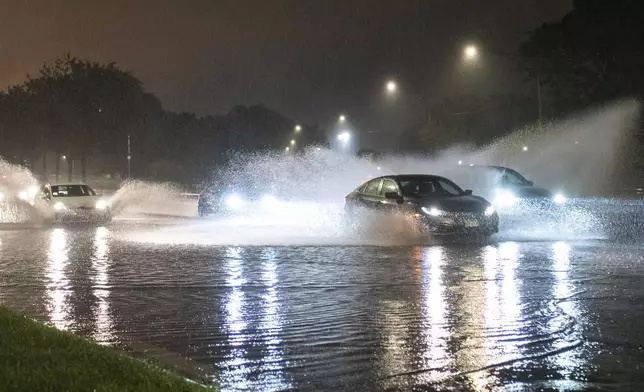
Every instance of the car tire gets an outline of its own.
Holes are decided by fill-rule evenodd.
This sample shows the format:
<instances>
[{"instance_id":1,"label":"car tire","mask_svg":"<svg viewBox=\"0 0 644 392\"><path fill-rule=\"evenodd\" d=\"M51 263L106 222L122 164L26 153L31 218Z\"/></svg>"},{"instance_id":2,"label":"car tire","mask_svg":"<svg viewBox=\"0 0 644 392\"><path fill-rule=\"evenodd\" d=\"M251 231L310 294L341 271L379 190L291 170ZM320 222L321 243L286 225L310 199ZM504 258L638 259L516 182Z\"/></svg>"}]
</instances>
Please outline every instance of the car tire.
<instances>
[{"instance_id":1,"label":"car tire","mask_svg":"<svg viewBox=\"0 0 644 392\"><path fill-rule=\"evenodd\" d=\"M108 209L104 214L101 220L106 223L108 223L112 221L112 215L111 210Z\"/></svg>"}]
</instances>

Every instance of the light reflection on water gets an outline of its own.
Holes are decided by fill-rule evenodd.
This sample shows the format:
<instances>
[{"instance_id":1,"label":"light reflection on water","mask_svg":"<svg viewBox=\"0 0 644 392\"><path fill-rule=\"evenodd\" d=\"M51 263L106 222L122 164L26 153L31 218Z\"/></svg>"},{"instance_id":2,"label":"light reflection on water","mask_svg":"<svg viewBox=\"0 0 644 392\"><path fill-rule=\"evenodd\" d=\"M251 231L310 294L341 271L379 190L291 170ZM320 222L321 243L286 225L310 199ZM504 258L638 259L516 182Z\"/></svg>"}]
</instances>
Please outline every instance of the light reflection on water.
<instances>
[{"instance_id":1,"label":"light reflection on water","mask_svg":"<svg viewBox=\"0 0 644 392\"><path fill-rule=\"evenodd\" d=\"M291 384L285 380L284 369L284 360L281 335L282 331L283 320L279 294L279 285L278 272L276 258L276 252L274 248L267 248L262 253L262 277L265 287L265 291L263 296L264 304L261 308L264 310L262 323L260 328L267 348L268 353L264 359L264 365L262 371L262 379L261 384L268 387L273 390L279 390L291 388Z\"/></svg>"},{"instance_id":2,"label":"light reflection on water","mask_svg":"<svg viewBox=\"0 0 644 392\"><path fill-rule=\"evenodd\" d=\"M93 293L97 301L95 308L95 316L96 328L93 334L93 338L98 342L102 344L108 344L114 340L113 331L113 321L110 312L109 296L110 296L109 276L108 274L110 263L108 239L109 231L106 227L100 227L96 229L94 240L94 253L92 259L92 265L93 273L91 277L94 289Z\"/></svg>"},{"instance_id":3,"label":"light reflection on water","mask_svg":"<svg viewBox=\"0 0 644 392\"><path fill-rule=\"evenodd\" d=\"M70 283L66 274L66 270L69 262L68 253L67 233L61 227L51 230L49 249L47 256L47 265L46 276L48 281L46 285L46 299L50 322L59 329L63 330L67 330L73 321L70 318L70 305L68 302L71 291Z\"/></svg>"},{"instance_id":4,"label":"light reflection on water","mask_svg":"<svg viewBox=\"0 0 644 392\"><path fill-rule=\"evenodd\" d=\"M558 341L553 348L556 350L562 349L578 343L580 338L577 323L580 317L580 312L573 297L575 293L570 274L570 246L565 242L557 242L552 245L553 259L553 272L555 280L554 287L554 291L556 303L563 313L563 322L553 322L551 328L558 331L563 326L569 329L569 334L565 338ZM577 354L570 350L567 350L554 357L554 361L561 375L568 378L572 373L579 361Z\"/></svg>"},{"instance_id":5,"label":"light reflection on water","mask_svg":"<svg viewBox=\"0 0 644 392\"><path fill-rule=\"evenodd\" d=\"M224 327L228 337L230 350L225 359L219 380L222 390L280 390L292 387L284 373L284 356L281 337L283 324L279 291L279 276L275 248L266 248L261 255L261 274L262 292L259 296L261 303L251 308L248 302L256 297L250 296L245 291L253 288L244 287L249 283L244 274L253 273L245 267L244 249L229 246L226 250L226 270L228 275L226 281L228 293L224 298ZM253 346L259 344L258 340L262 340L264 348L259 356ZM255 314L258 309L262 314Z\"/></svg>"},{"instance_id":6,"label":"light reflection on water","mask_svg":"<svg viewBox=\"0 0 644 392\"><path fill-rule=\"evenodd\" d=\"M36 277L36 287L45 288L46 317L57 327L87 334L103 344L138 339L219 368L211 374L223 390L268 390L297 389L312 379L323 389L335 381L323 375L332 372L339 381L364 382L370 390L399 386L400 379L411 385L454 383L468 390L485 390L513 382L509 377L535 365L546 366L547 377L578 377L589 358L578 350L567 350L584 341L579 324L587 322L577 294L584 282L575 280L571 256L577 251L567 243L529 243L507 242L483 246L349 247L338 248L242 247L203 248L201 255L190 248L129 248L113 244L112 229L101 227L87 232L58 228L45 232L38 256L46 263L32 265L30 269L15 263L16 273L7 270L12 264L0 264L0 279L19 275L24 271L45 271ZM26 289L10 282L3 287L2 301L17 302ZM164 321L165 328L150 331L150 324L138 321L136 314L147 312ZM15 248L9 245L11 237L4 236L0 240L4 257ZM147 252L154 258L136 263ZM86 328L88 320L94 323L92 331ZM30 254L22 244L22 254Z\"/></svg>"},{"instance_id":7,"label":"light reflection on water","mask_svg":"<svg viewBox=\"0 0 644 392\"><path fill-rule=\"evenodd\" d=\"M424 344L422 356L424 369L436 369L418 376L421 382L436 381L444 375L448 360L446 352L449 334L446 316L446 303L444 295L445 288L442 275L444 261L442 247L432 247L423 251L422 268L422 311L424 327L422 335Z\"/></svg>"},{"instance_id":8,"label":"light reflection on water","mask_svg":"<svg viewBox=\"0 0 644 392\"><path fill-rule=\"evenodd\" d=\"M220 377L221 386L223 390L234 389L249 389L250 385L248 378L249 368L245 358L247 337L245 331L246 326L245 315L245 295L243 291L243 285L246 281L243 277L243 267L242 248L230 247L226 249L226 269L227 273L226 284L229 291L224 299L224 328L227 333L230 351L222 365L222 373Z\"/></svg>"}]
</instances>

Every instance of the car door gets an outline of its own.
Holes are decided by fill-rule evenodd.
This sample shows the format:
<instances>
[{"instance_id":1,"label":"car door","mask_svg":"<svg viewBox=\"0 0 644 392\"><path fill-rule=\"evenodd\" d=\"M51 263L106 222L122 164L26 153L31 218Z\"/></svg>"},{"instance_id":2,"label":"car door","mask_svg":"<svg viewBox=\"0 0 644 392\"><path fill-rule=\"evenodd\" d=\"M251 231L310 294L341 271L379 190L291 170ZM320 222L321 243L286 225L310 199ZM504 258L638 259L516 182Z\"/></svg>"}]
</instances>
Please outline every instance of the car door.
<instances>
[{"instance_id":1,"label":"car door","mask_svg":"<svg viewBox=\"0 0 644 392\"><path fill-rule=\"evenodd\" d=\"M357 196L358 202L361 207L373 210L378 208L381 200L380 195L380 191L382 180L380 178L369 181L363 189L362 187L360 194Z\"/></svg>"},{"instance_id":2,"label":"car door","mask_svg":"<svg viewBox=\"0 0 644 392\"><path fill-rule=\"evenodd\" d=\"M384 211L393 213L401 209L398 200L394 199L387 199L386 196L387 193L395 193L401 195L400 190L396 182L391 179L383 179L380 191L379 208Z\"/></svg>"}]
</instances>

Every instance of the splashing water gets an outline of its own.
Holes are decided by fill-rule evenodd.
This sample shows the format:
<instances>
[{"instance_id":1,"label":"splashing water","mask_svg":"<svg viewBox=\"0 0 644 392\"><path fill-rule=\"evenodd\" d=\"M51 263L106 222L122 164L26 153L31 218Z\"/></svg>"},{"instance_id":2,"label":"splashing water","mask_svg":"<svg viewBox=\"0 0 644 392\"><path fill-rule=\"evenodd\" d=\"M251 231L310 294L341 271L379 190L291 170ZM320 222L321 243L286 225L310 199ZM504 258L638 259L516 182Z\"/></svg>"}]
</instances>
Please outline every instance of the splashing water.
<instances>
[{"instance_id":1,"label":"splashing water","mask_svg":"<svg viewBox=\"0 0 644 392\"><path fill-rule=\"evenodd\" d=\"M194 216L196 212L196 207L194 201L192 203L183 196L184 192L181 188L174 184L168 183L154 183L142 181L127 181L109 200L113 215L135 215L139 214L173 216Z\"/></svg>"},{"instance_id":2,"label":"splashing water","mask_svg":"<svg viewBox=\"0 0 644 392\"><path fill-rule=\"evenodd\" d=\"M12 164L0 159L0 223L9 223L13 224L30 222L36 220L40 215L25 199L26 194L31 193L38 183L36 179L28 169L22 166Z\"/></svg>"},{"instance_id":3,"label":"splashing water","mask_svg":"<svg viewBox=\"0 0 644 392\"><path fill-rule=\"evenodd\" d=\"M375 162L324 149L312 148L300 154L269 153L241 154L233 159L229 169L220 171L216 177L229 182L260 181L269 182L278 193L284 193L300 202L285 202L267 211L239 217L186 223L149 232L140 231L129 238L136 241L191 244L192 243L221 245L236 244L266 245L271 244L370 244L377 245L417 243L425 238L406 219L373 216L355 226L343 220L343 197L367 180L377 176L396 173L419 174L427 173L448 175L460 164L480 164L509 166L521 172L541 186L553 189L565 189L570 196L604 192L616 183L612 177L625 138L638 113L638 104L632 100L615 104L600 111L545 127L528 127L477 150L470 147L456 146L431 157L391 156ZM601 236L601 224L588 208L571 203L564 216L548 221L542 217L502 223L499 238L575 239Z\"/></svg>"}]
</instances>

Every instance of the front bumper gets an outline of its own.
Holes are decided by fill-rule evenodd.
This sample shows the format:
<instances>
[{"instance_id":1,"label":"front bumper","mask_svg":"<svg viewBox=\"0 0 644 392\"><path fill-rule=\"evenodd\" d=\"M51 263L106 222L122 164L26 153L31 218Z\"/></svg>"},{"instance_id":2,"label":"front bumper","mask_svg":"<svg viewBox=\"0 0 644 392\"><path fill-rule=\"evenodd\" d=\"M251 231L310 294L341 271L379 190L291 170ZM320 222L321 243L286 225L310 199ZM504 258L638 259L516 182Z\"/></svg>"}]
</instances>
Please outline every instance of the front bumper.
<instances>
[{"instance_id":1,"label":"front bumper","mask_svg":"<svg viewBox=\"0 0 644 392\"><path fill-rule=\"evenodd\" d=\"M59 222L86 222L110 220L111 218L111 213L109 209L83 208L72 208L70 209L60 210L54 212L54 221Z\"/></svg>"},{"instance_id":2,"label":"front bumper","mask_svg":"<svg viewBox=\"0 0 644 392\"><path fill-rule=\"evenodd\" d=\"M426 215L420 215L420 221L422 228L435 235L491 235L498 232L499 223L499 219L496 213L490 216L486 216L482 213L444 213L443 215L435 217Z\"/></svg>"},{"instance_id":3,"label":"front bumper","mask_svg":"<svg viewBox=\"0 0 644 392\"><path fill-rule=\"evenodd\" d=\"M560 204L555 202L549 198L521 198L511 205L495 205L496 210L503 215L519 216L521 215L538 214L542 213L557 214L563 212L569 203L569 201Z\"/></svg>"}]
</instances>

